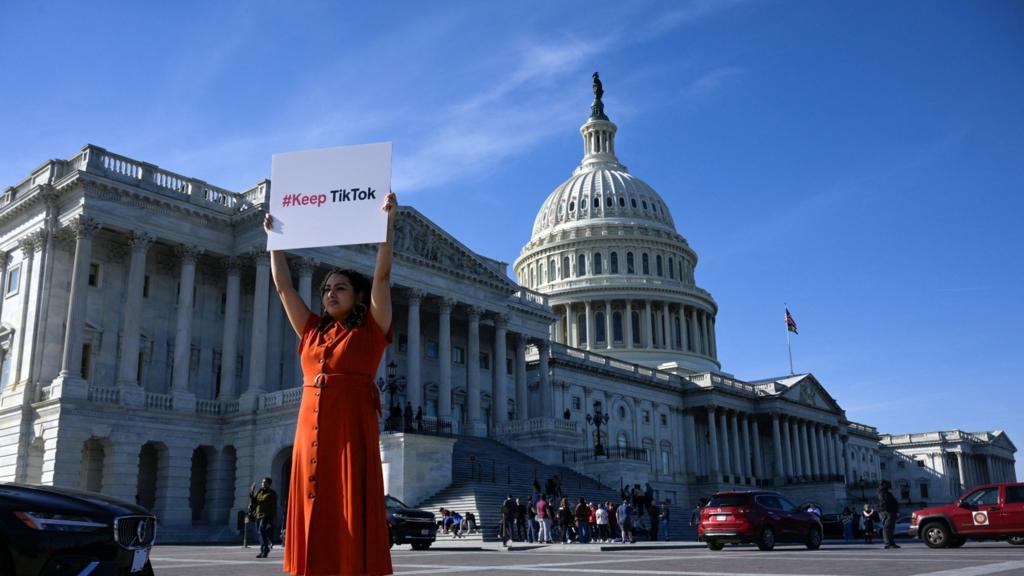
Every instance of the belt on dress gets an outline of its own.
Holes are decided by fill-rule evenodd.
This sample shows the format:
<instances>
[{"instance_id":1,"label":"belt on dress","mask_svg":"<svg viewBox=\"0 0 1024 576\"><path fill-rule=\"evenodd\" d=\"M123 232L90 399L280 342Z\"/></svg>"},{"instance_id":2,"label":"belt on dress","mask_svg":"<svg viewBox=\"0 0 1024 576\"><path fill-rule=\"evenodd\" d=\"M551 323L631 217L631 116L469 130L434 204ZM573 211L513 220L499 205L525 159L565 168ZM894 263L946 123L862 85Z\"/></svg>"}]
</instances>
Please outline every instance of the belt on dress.
<instances>
[{"instance_id":1,"label":"belt on dress","mask_svg":"<svg viewBox=\"0 0 1024 576\"><path fill-rule=\"evenodd\" d=\"M380 392L376 385L374 384L371 376L367 374L357 373L329 373L320 372L314 376L312 384L304 384L304 386L308 386L316 388L323 388L331 384L332 379L336 380L334 384L341 384L338 380L345 379L355 380L359 383L366 383L372 392L375 406L378 416L382 412Z\"/></svg>"}]
</instances>

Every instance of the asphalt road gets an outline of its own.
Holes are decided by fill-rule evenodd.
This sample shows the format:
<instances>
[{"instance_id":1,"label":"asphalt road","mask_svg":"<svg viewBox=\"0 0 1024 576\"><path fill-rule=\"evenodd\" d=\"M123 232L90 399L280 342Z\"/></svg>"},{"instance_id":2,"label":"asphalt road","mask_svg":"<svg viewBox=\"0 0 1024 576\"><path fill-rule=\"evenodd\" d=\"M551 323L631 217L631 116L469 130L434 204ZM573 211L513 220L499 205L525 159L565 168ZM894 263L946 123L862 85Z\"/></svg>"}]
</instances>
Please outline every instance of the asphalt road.
<instances>
[{"instance_id":1,"label":"asphalt road","mask_svg":"<svg viewBox=\"0 0 1024 576\"><path fill-rule=\"evenodd\" d=\"M397 546L391 553L396 575L452 573L461 572L499 576L517 574L571 575L590 574L616 575L647 574L670 576L723 576L727 575L798 576L839 576L862 575L907 576L947 576L1024 575L1024 547L1000 543L970 543L957 550L932 550L917 542L903 542L900 550L885 550L878 546L835 544L827 542L819 551L809 551L801 546L780 546L771 552L761 552L751 546L728 546L720 553L690 544L671 544L667 547L639 543L634 545L555 545L539 548L504 550L492 544L459 545L441 541L428 551L411 551L408 546ZM282 549L274 548L269 559L256 559L258 549L220 546L157 546L152 552L151 559L157 576L281 575Z\"/></svg>"}]
</instances>

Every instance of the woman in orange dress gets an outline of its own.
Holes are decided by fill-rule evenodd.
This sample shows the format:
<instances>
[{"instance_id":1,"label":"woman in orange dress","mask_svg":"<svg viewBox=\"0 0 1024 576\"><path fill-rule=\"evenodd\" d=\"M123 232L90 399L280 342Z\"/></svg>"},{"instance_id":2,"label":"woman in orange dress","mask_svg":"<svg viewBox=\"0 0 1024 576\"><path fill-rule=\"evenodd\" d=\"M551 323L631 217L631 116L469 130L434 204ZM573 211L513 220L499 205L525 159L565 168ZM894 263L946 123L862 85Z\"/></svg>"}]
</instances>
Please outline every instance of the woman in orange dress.
<instances>
[{"instance_id":1,"label":"woman in orange dress","mask_svg":"<svg viewBox=\"0 0 1024 576\"><path fill-rule=\"evenodd\" d=\"M354 270L331 270L320 288L324 315L314 316L293 287L285 255L278 251L271 251L271 267L275 285L293 329L300 336L299 352L304 377L303 392L294 441L286 524L287 539L282 570L296 576L375 575L392 574L379 445L379 394L373 379L385 348L391 341L392 314L389 283L392 258L393 223L398 204L392 192L386 198L383 208L388 214L386 241L380 245L372 281ZM263 225L269 230L274 219L268 214Z\"/></svg>"}]
</instances>

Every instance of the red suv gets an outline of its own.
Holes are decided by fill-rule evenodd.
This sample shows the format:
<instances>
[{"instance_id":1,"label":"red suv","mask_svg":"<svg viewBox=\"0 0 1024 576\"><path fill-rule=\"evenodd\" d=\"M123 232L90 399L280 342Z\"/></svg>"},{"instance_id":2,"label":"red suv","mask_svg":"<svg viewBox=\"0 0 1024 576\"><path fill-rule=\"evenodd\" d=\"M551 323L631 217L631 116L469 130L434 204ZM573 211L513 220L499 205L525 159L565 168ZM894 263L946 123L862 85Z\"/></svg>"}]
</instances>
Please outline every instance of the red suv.
<instances>
[{"instance_id":1,"label":"red suv","mask_svg":"<svg viewBox=\"0 0 1024 576\"><path fill-rule=\"evenodd\" d=\"M794 542L803 543L812 550L820 547L823 532L820 519L816 514L800 510L778 492L766 491L716 492L702 511L698 532L709 548L715 551L721 550L726 543L755 543L760 550L772 550L777 542Z\"/></svg>"},{"instance_id":2,"label":"red suv","mask_svg":"<svg viewBox=\"0 0 1024 576\"><path fill-rule=\"evenodd\" d=\"M955 502L947 505L927 508L913 512L911 519L910 534L919 536L930 548L961 547L967 539L1006 540L1015 545L1024 545L1024 483L982 485L974 488Z\"/></svg>"}]
</instances>

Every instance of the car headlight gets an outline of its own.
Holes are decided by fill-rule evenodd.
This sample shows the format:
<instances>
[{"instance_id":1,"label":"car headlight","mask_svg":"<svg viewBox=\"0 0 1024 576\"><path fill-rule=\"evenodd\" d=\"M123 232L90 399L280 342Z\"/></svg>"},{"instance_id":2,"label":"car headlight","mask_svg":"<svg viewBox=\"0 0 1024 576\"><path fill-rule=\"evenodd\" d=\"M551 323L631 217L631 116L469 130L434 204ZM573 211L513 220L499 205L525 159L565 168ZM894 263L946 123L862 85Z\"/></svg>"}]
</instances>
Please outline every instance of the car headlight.
<instances>
[{"instance_id":1,"label":"car headlight","mask_svg":"<svg viewBox=\"0 0 1024 576\"><path fill-rule=\"evenodd\" d=\"M108 523L102 522L89 517L37 512L14 512L15 516L28 527L36 530L70 532L89 532L108 527Z\"/></svg>"}]
</instances>

